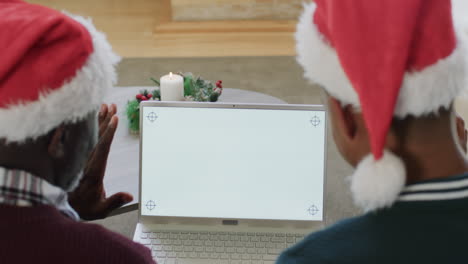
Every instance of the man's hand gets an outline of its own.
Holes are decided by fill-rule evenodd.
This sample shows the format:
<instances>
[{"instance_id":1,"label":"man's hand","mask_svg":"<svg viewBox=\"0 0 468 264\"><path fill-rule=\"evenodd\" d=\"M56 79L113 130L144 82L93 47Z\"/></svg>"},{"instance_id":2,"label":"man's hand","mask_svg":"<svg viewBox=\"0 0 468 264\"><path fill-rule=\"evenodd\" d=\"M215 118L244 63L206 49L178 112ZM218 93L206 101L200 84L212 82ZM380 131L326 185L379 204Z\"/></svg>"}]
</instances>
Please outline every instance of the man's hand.
<instances>
[{"instance_id":1,"label":"man's hand","mask_svg":"<svg viewBox=\"0 0 468 264\"><path fill-rule=\"evenodd\" d=\"M103 182L108 156L113 138L118 125L118 117L115 115L117 111L116 107L113 103L110 107L106 105L102 105L99 114L99 139L97 144L91 153L79 185L73 192L69 193L69 203L77 212L82 219L89 220L101 219L107 217L112 211L133 200L133 197L127 193L118 193L106 198Z\"/></svg>"}]
</instances>

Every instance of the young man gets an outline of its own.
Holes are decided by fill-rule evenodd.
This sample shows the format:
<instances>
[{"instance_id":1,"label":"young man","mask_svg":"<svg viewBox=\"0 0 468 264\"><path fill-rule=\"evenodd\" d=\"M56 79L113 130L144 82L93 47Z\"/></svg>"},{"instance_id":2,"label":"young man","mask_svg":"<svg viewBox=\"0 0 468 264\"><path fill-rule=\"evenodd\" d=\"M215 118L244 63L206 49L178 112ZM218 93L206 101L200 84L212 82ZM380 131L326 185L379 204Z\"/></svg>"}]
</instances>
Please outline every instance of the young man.
<instances>
[{"instance_id":1,"label":"young man","mask_svg":"<svg viewBox=\"0 0 468 264\"><path fill-rule=\"evenodd\" d=\"M351 189L355 203L366 211L364 215L346 220L308 237L282 254L278 260L280 264L296 263L468 263L468 167L456 133L453 101L467 85L468 66L466 37L452 21L451 0L316 0L313 4L307 5L298 25L297 39L298 61L304 67L306 77L322 85L328 93L328 104L334 139L343 157L357 169L351 178ZM461 139L466 140L465 131L460 130Z\"/></svg>"},{"instance_id":2,"label":"young man","mask_svg":"<svg viewBox=\"0 0 468 264\"><path fill-rule=\"evenodd\" d=\"M148 249L97 225L80 223L79 219L91 220L105 217L113 210L130 201L132 197L128 194L120 193L107 198L103 188L103 179L108 152L118 123L115 106L101 106L98 123L97 112L106 89L112 87L116 80L115 66L119 59L113 52L104 35L96 30L90 21L79 17L72 17L44 7L28 4L19 0L0 0L0 194L0 263L154 263Z\"/></svg>"}]
</instances>

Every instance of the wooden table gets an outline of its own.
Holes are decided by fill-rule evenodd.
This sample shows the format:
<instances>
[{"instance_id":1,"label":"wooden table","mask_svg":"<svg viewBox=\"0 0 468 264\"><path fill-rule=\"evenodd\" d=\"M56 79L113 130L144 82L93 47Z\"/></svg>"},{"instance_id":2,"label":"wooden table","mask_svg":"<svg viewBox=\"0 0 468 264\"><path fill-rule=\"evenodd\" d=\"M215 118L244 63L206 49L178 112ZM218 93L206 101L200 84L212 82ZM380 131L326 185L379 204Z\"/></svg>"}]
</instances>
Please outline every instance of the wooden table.
<instances>
[{"instance_id":1,"label":"wooden table","mask_svg":"<svg viewBox=\"0 0 468 264\"><path fill-rule=\"evenodd\" d=\"M104 101L109 104L114 103L118 106L119 125L110 151L104 183L107 195L111 195L118 192L128 192L134 196L134 200L130 203L119 209L114 211L113 215L124 213L138 209L139 189L138 191L139 181L139 136L130 134L125 113L125 107L129 99L133 98L139 91L145 89L151 90L155 87L117 87L110 91ZM237 89L233 89L225 88L218 102L239 103L287 104L286 102L274 97L265 94Z\"/></svg>"}]
</instances>

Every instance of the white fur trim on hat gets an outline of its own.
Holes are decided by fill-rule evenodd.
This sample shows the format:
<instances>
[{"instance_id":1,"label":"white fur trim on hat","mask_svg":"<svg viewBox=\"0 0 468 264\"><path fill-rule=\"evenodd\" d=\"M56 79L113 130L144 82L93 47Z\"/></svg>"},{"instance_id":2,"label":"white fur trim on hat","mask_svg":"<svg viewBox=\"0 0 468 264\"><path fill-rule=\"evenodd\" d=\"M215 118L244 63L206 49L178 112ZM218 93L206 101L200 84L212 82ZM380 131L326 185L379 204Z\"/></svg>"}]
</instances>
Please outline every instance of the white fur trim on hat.
<instances>
[{"instance_id":1,"label":"white fur trim on hat","mask_svg":"<svg viewBox=\"0 0 468 264\"><path fill-rule=\"evenodd\" d=\"M0 131L0 138L4 138L9 142L21 142L27 139L34 139L47 133L54 128L63 123L73 123L85 117L92 111L97 110L102 102L106 90L114 86L117 80L117 76L115 70L115 65L121 60L113 51L104 34L96 30L91 21L79 16L74 16L67 14L80 23L88 30L91 36L94 50L82 68L78 70L76 75L73 79L66 81L62 87L51 92L40 95L38 101L17 104L4 109L0 109L0 124L2 124Z\"/></svg>"},{"instance_id":2,"label":"white fur trim on hat","mask_svg":"<svg viewBox=\"0 0 468 264\"><path fill-rule=\"evenodd\" d=\"M371 153L360 162L351 178L351 189L355 204L367 212L382 208L390 207L398 198L405 185L406 179L406 170L403 162L399 157L388 151L384 151L384 154L382 158L376 161Z\"/></svg>"},{"instance_id":3,"label":"white fur trim on hat","mask_svg":"<svg viewBox=\"0 0 468 264\"><path fill-rule=\"evenodd\" d=\"M467 35L468 33L468 1L464 0L452 0L452 10L454 18L454 21L460 29L461 28Z\"/></svg>"},{"instance_id":4,"label":"white fur trim on hat","mask_svg":"<svg viewBox=\"0 0 468 264\"><path fill-rule=\"evenodd\" d=\"M460 23L455 23L457 39L457 45L452 54L419 72L406 73L403 81L395 111L395 116L402 118L408 115L420 116L436 111L441 107L448 108L455 98L466 88L468 72L468 42L466 34L461 32ZM323 86L331 95L339 100L344 104L352 105L356 107L360 106L358 96L341 66L336 52L326 41L313 22L313 16L316 7L316 3L304 4L304 11L297 26L296 39L297 58L298 62L304 69L306 78Z\"/></svg>"}]
</instances>

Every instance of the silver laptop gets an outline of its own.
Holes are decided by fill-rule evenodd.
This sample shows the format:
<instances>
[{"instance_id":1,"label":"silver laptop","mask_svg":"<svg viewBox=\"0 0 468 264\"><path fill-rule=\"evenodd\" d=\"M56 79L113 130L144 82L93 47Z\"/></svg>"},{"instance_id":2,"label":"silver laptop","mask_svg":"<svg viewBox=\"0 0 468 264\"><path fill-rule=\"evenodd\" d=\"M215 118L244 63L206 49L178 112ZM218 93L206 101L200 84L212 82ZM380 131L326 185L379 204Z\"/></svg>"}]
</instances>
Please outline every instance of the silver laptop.
<instances>
[{"instance_id":1,"label":"silver laptop","mask_svg":"<svg viewBox=\"0 0 468 264\"><path fill-rule=\"evenodd\" d=\"M323 106L299 105L264 105L174 102L143 102L140 109L140 194L139 220L133 240L149 247L158 264L187 263L274 263L280 253L300 240L309 233L322 227L324 212L324 186L327 118Z\"/></svg>"}]
</instances>

